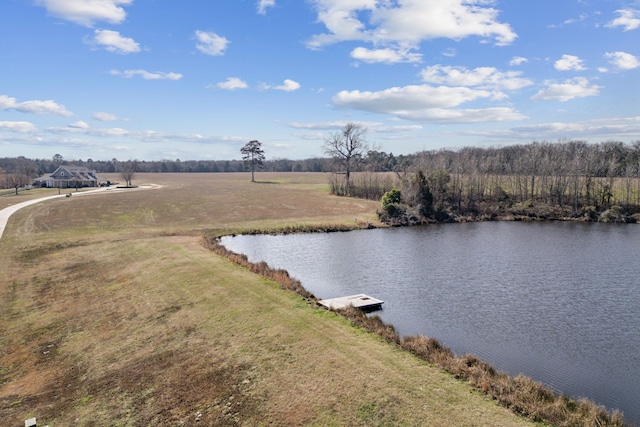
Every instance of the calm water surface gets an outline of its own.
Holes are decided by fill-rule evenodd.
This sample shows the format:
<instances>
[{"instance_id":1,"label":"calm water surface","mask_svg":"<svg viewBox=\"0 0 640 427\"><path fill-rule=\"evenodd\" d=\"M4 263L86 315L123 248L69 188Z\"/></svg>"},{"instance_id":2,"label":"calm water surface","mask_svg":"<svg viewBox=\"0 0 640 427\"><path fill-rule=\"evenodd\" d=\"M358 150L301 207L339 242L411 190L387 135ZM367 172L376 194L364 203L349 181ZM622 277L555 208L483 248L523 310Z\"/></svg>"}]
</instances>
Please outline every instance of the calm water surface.
<instances>
[{"instance_id":1,"label":"calm water surface","mask_svg":"<svg viewBox=\"0 0 640 427\"><path fill-rule=\"evenodd\" d=\"M558 391L574 397L587 397L609 408L622 409L628 422L640 424L640 225L489 222L356 231L347 233L309 234L278 236L238 236L223 239L223 244L233 251L247 254L251 261L265 261L273 267L284 268L318 298L330 298L360 293L365 293L385 301L383 310L378 312L385 321L396 326L400 334L425 335L436 338L458 354L471 353L512 375L523 373Z\"/></svg>"}]
</instances>

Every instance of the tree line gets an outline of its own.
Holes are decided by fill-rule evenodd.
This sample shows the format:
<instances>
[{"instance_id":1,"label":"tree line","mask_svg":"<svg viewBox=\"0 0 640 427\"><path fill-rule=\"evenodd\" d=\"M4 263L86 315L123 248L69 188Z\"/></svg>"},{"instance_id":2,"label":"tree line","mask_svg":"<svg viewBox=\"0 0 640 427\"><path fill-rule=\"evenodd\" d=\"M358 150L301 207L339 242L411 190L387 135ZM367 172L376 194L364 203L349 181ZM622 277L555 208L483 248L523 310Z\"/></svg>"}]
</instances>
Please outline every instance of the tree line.
<instances>
[{"instance_id":1,"label":"tree line","mask_svg":"<svg viewBox=\"0 0 640 427\"><path fill-rule=\"evenodd\" d=\"M398 173L393 187L400 193L390 194L383 206L383 215L389 219L398 218L402 221L419 220L449 220L454 217L482 217L486 219L508 216L518 219L526 218L557 219L564 218L624 222L636 222L640 208L640 140L630 144L614 141L592 144L581 141L564 141L556 143L540 142L496 148L477 148L469 147L458 150L427 151L417 154L411 166Z\"/></svg>"},{"instance_id":2,"label":"tree line","mask_svg":"<svg viewBox=\"0 0 640 427\"><path fill-rule=\"evenodd\" d=\"M370 147L365 138L366 129L357 124L347 124L345 128L325 138L325 157L300 160L276 159L262 161L261 170L273 172L329 172L331 189L334 194L381 200L384 194L394 188L400 192L402 203L393 203L411 217L419 213L439 216L492 214L498 205L513 212L532 210L540 217L555 215L548 207L560 208L563 214L595 216L616 206L633 214L640 205L640 140L629 144L617 141L609 141L593 144L582 141L538 142L500 147L466 147L459 149L428 150L409 155L395 155ZM34 177L52 172L61 165L85 166L99 173L119 173L131 161L107 160L67 160L56 154L50 159L0 158L0 185L9 188L25 184ZM183 161L177 160L136 161L136 172L190 172L246 172L246 160L195 160ZM421 205L417 211L410 207L411 203Z\"/></svg>"},{"instance_id":3,"label":"tree line","mask_svg":"<svg viewBox=\"0 0 640 427\"><path fill-rule=\"evenodd\" d=\"M390 164L391 156L371 149L365 137L366 128L350 122L342 130L325 137L325 152L333 158L336 173L330 180L332 193L336 194L382 200L381 219L390 222L407 223L500 217L525 218L569 218L626 222L634 222L640 219L640 141L627 144L617 141L590 144L584 141L537 142L496 148L467 147L457 150L438 150L424 151ZM372 173L391 169L395 174Z\"/></svg>"},{"instance_id":4,"label":"tree line","mask_svg":"<svg viewBox=\"0 0 640 427\"><path fill-rule=\"evenodd\" d=\"M21 157L19 158L0 158L0 173L15 173L23 168L21 164L25 162L29 164L30 173L36 176L49 174L62 165L84 166L99 173L119 173L122 165L129 161L117 159L105 160L62 159L58 161L51 159L28 159ZM230 172L242 172L246 171L243 160L162 160L154 161L138 160L138 172L145 173L195 173ZM278 159L265 160L263 170L270 172L332 172L332 159L326 158L310 158L302 160Z\"/></svg>"}]
</instances>

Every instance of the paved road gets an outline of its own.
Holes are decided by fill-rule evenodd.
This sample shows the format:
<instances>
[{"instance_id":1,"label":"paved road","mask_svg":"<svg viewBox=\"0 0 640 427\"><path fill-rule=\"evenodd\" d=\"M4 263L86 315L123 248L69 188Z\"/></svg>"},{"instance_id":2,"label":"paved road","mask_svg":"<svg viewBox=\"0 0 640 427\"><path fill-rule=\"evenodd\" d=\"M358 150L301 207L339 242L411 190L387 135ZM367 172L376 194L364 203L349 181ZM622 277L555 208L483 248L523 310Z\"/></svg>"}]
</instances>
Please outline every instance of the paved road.
<instances>
[{"instance_id":1,"label":"paved road","mask_svg":"<svg viewBox=\"0 0 640 427\"><path fill-rule=\"evenodd\" d=\"M66 197L66 195L62 194L35 199L19 203L0 210L0 239L1 239L7 223L11 215L20 209L37 203L55 198ZM72 198L98 193L103 193L125 191L129 191L139 189L159 188L161 186L149 185L137 187L132 189L112 187L98 189L81 192L68 193L73 194Z\"/></svg>"}]
</instances>

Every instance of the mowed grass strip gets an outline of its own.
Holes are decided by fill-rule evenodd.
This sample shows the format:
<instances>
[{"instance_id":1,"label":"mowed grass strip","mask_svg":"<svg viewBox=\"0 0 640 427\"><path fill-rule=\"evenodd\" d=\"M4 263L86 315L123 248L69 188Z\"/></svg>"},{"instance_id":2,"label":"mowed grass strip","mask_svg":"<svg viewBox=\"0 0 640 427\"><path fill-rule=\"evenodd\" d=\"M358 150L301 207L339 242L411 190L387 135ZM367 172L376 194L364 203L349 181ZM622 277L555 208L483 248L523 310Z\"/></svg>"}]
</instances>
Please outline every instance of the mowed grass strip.
<instances>
[{"instance_id":1,"label":"mowed grass strip","mask_svg":"<svg viewBox=\"0 0 640 427\"><path fill-rule=\"evenodd\" d=\"M14 214L0 246L0 426L21 426L29 416L51 427L74 425L360 425L505 426L529 424L463 383L328 311L314 307L294 293L282 291L278 285L210 252L202 246L200 234L207 230L229 230L317 223L352 223L356 219L372 218L377 203L329 197L323 176L274 176L269 184L252 184L240 174L223 176L208 190L192 186L205 178L179 174L159 189L47 202ZM262 216L256 214L257 200L263 200Z\"/></svg>"}]
</instances>

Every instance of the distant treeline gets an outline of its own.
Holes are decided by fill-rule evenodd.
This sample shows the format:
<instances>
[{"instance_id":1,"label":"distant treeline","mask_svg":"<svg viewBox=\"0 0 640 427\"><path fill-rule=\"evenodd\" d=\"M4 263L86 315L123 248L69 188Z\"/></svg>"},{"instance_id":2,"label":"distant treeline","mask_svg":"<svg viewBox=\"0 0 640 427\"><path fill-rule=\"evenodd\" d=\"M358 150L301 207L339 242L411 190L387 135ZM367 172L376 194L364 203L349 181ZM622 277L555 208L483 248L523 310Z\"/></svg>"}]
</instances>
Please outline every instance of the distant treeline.
<instances>
[{"instance_id":1,"label":"distant treeline","mask_svg":"<svg viewBox=\"0 0 640 427\"><path fill-rule=\"evenodd\" d=\"M76 159L65 159L57 155L50 159L0 158L0 173L22 173L26 170L32 175L42 175L51 173L61 165L85 166L99 173L119 173L121 164L128 161L115 159L108 160ZM177 159L153 161L137 160L137 173L200 173L223 172L243 172L247 170L242 160L189 160L183 161ZM310 158L302 160L279 159L265 160L263 171L274 172L334 172L334 163L332 158ZM413 162L417 155L406 155L395 156L391 153L370 151L366 157L367 168L379 171L390 171L395 170L399 167L405 167Z\"/></svg>"},{"instance_id":2,"label":"distant treeline","mask_svg":"<svg viewBox=\"0 0 640 427\"><path fill-rule=\"evenodd\" d=\"M98 173L120 173L120 165L127 162L115 159L109 160L66 160L11 158L0 158L0 172L13 173L23 172L27 165L31 173L42 175L51 173L61 165L84 166L94 170ZM137 172L142 173L195 173L228 172L242 172L247 171L242 160L196 160L182 161L178 160L142 161L137 161ZM274 172L328 172L332 170L332 159L324 158L313 158L302 160L293 160L283 159L265 160L263 170Z\"/></svg>"},{"instance_id":3,"label":"distant treeline","mask_svg":"<svg viewBox=\"0 0 640 427\"><path fill-rule=\"evenodd\" d=\"M379 172L391 171L402 172L418 166L426 172L433 169L444 170L450 173L546 176L564 176L579 175L597 177L615 177L638 176L640 157L640 140L630 144L614 141L591 144L581 141L553 142L539 142L501 147L467 147L459 149L429 150L407 155L399 155L373 150L367 152L358 163L359 170ZM85 166L100 173L119 173L119 165L128 161L119 159L99 160L65 159L58 154L49 159L0 158L0 173L27 173L34 175L51 173L60 165ZM137 161L137 173L177 173L242 172L246 170L243 160L177 160ZM265 160L263 170L270 172L336 172L334 159L329 158L311 158L302 160L279 159ZM521 185L518 191L526 191Z\"/></svg>"},{"instance_id":4,"label":"distant treeline","mask_svg":"<svg viewBox=\"0 0 640 427\"><path fill-rule=\"evenodd\" d=\"M335 172L330 181L333 193L380 200L383 194L392 189L404 189L405 195L416 189L407 184L421 170L419 192L426 192L423 197L432 198L433 208L460 214L475 214L487 211L485 204L512 206L517 204L536 203L573 209L574 213L582 213L588 206L592 215L615 206L640 206L640 140L630 144L614 141L591 144L581 141L541 142L500 147L429 150L409 155L397 155L374 150L362 153L355 164L360 176L355 176L347 189L338 163L331 158L313 158L302 160L276 159L265 161L263 170L275 172ZM57 154L50 159L0 158L0 173L6 177L18 174L34 177L52 172L61 165L85 166L101 173L119 173L128 161L110 160L66 160ZM246 170L242 160L195 160L183 161L177 160L137 161L136 172L170 173L241 172ZM388 174L371 174L371 172L391 172Z\"/></svg>"}]
</instances>

